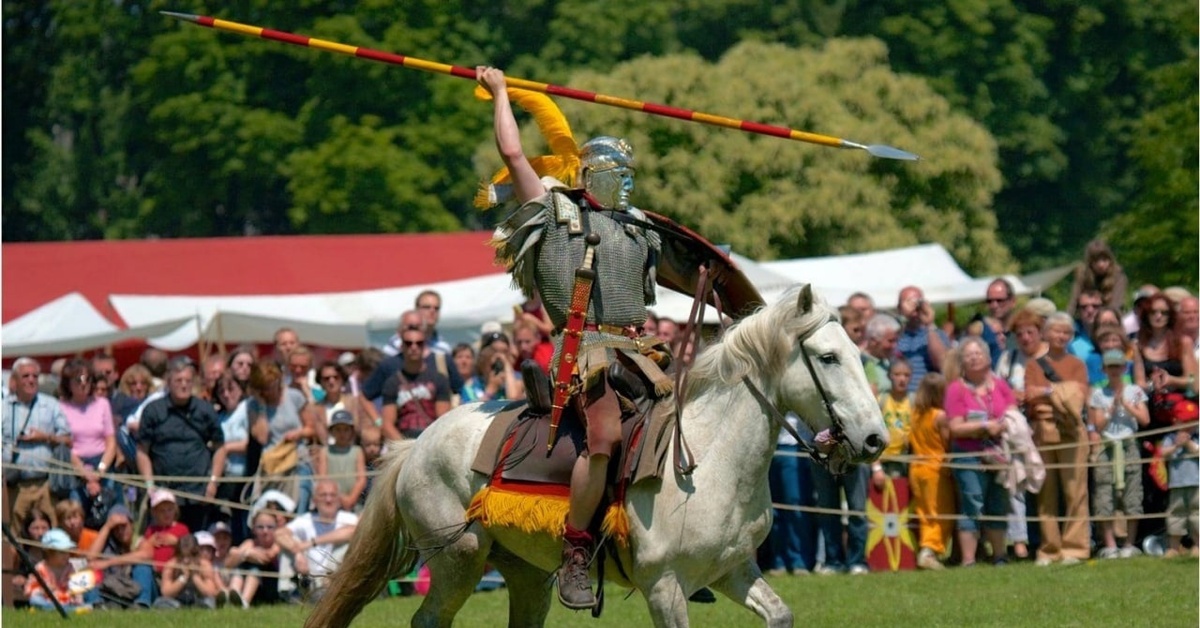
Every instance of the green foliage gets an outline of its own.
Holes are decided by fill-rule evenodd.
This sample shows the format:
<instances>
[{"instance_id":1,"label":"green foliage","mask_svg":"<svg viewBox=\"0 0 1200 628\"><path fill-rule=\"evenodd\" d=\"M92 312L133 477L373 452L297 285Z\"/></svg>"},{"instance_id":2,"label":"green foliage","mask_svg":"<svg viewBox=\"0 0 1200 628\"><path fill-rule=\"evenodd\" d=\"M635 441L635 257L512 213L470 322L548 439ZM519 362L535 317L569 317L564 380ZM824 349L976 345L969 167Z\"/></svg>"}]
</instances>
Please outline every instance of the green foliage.
<instances>
[{"instance_id":1,"label":"green foliage","mask_svg":"<svg viewBox=\"0 0 1200 628\"><path fill-rule=\"evenodd\" d=\"M782 45L747 42L734 47L715 65L689 54L637 59L602 74L580 73L571 83L611 95L636 94L644 100L763 122L794 125L815 132L835 129L858 141L886 138L900 147L934 158L915 163L875 160L863 151L841 151L620 110L566 102L561 103L580 143L592 135L613 134L630 139L638 157L637 204L670 216L754 259L835 254L939 241L974 271L999 272L1013 267L1006 249L997 241L990 202L1000 183L993 141L983 128L952 109L919 79L895 75L887 66L885 47L877 40L832 40L819 50L797 50ZM479 173L483 177L498 165L493 156ZM529 155L540 154L545 148L530 141ZM486 143L479 149L482 156L495 149Z\"/></svg>"}]
</instances>

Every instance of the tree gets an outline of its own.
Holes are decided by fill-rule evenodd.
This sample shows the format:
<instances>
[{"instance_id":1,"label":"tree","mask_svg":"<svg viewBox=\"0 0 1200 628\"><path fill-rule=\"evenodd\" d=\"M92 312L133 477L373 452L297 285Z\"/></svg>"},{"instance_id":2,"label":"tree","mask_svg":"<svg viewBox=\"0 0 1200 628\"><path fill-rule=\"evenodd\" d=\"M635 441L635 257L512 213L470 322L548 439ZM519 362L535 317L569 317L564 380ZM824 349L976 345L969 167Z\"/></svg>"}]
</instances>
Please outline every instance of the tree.
<instances>
[{"instance_id":1,"label":"tree","mask_svg":"<svg viewBox=\"0 0 1200 628\"><path fill-rule=\"evenodd\" d=\"M854 252L934 241L940 242L973 272L998 272L1013 268L1006 248L997 240L990 202L1000 183L994 140L980 125L957 113L920 78L895 75L888 67L886 48L878 39L832 40L816 50L750 42L737 45L713 65L692 54L636 59L602 74L584 72L571 77L571 83L585 89L762 122L787 124L804 129L893 145L933 157L916 163L875 159L861 151L842 151L576 102L560 102L579 142L599 134L628 137L636 152L638 175L634 203L670 216L752 258L798 257ZM491 144L479 148L480 175L486 176L499 164ZM526 128L525 142L531 155L545 150L534 129Z\"/></svg>"}]
</instances>

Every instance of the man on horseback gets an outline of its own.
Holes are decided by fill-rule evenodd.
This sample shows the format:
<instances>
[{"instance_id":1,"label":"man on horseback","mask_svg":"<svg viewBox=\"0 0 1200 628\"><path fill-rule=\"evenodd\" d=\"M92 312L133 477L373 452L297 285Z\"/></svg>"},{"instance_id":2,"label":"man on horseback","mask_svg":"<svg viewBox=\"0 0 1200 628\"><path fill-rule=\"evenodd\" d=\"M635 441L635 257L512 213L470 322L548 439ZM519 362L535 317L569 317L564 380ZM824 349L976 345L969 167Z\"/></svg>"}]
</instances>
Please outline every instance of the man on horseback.
<instances>
[{"instance_id":1,"label":"man on horseback","mask_svg":"<svg viewBox=\"0 0 1200 628\"><path fill-rule=\"evenodd\" d=\"M621 416L639 396L661 398L670 394L671 382L662 370L670 360L669 350L654 338L641 335L647 305L654 303L656 263L661 250L660 234L644 228L646 217L628 203L633 186L634 164L631 148L624 140L600 136L580 146L577 177L582 189L572 189L556 179L541 179L523 152L502 70L481 67L476 71L479 82L493 95L496 144L511 177L513 195L520 206L496 228L497 256L508 263L515 280L526 296L538 292L555 327L554 387L562 389L552 405L560 413L568 397L586 424L586 453L578 458L571 474L569 511L564 530L563 564L558 573L559 600L570 609L592 608L595 604L588 573L594 542L588 530L605 491L608 462L621 437ZM581 283L578 270L591 280ZM572 318L571 310L586 314ZM582 290L582 300L573 296Z\"/></svg>"}]
</instances>

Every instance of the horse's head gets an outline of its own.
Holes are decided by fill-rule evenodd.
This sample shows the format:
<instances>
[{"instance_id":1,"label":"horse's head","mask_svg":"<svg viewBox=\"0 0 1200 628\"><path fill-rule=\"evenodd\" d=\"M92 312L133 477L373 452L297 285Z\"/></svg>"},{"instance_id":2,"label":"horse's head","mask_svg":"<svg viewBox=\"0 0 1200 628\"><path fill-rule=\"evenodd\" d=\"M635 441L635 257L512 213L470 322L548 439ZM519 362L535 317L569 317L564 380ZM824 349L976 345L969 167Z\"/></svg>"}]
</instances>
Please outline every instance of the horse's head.
<instances>
[{"instance_id":1,"label":"horse's head","mask_svg":"<svg viewBox=\"0 0 1200 628\"><path fill-rule=\"evenodd\" d=\"M866 378L858 348L845 332L834 310L816 298L810 286L805 284L795 295L773 306L791 314L791 319L778 326L786 336L780 340L790 351L777 385L775 398L781 408L796 413L816 435L816 449L827 456L823 463L833 471L842 471L847 464L875 460L887 445L888 435L879 406Z\"/></svg>"}]
</instances>

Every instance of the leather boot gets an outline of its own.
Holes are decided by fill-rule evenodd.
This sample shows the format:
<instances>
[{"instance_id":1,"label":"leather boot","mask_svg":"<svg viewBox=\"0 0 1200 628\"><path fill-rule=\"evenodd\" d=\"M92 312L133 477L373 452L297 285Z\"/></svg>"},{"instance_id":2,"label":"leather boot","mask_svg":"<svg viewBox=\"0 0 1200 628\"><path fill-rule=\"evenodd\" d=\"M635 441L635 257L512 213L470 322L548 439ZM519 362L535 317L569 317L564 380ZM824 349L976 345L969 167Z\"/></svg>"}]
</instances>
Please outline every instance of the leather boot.
<instances>
[{"instance_id":1,"label":"leather boot","mask_svg":"<svg viewBox=\"0 0 1200 628\"><path fill-rule=\"evenodd\" d=\"M592 609L596 603L596 599L592 591L589 573L589 567L591 555L590 544L586 545L573 544L569 541L564 541L563 552L563 563L557 573L559 601L568 608L575 610Z\"/></svg>"}]
</instances>

